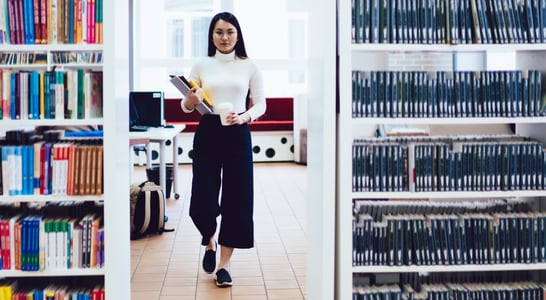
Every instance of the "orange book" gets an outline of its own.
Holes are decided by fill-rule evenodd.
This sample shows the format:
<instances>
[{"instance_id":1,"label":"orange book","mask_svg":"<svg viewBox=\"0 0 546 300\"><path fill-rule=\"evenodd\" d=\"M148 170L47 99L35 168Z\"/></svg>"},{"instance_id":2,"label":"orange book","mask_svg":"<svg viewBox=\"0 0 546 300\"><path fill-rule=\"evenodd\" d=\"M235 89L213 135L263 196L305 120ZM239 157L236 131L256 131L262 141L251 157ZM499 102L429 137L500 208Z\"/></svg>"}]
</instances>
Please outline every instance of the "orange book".
<instances>
[{"instance_id":1,"label":"orange book","mask_svg":"<svg viewBox=\"0 0 546 300\"><path fill-rule=\"evenodd\" d=\"M91 185L91 163L93 159L92 154L92 146L86 145L85 148L85 159L82 161L85 162L86 167L85 165L84 186L84 194L86 195L90 195Z\"/></svg>"},{"instance_id":2,"label":"orange book","mask_svg":"<svg viewBox=\"0 0 546 300\"><path fill-rule=\"evenodd\" d=\"M74 12L75 16L74 29L74 43L78 44L82 43L82 1L80 0L75 0L74 3L75 7Z\"/></svg>"},{"instance_id":3,"label":"orange book","mask_svg":"<svg viewBox=\"0 0 546 300\"><path fill-rule=\"evenodd\" d=\"M99 233L98 235L99 230L100 218L96 216L92 218L91 225L91 238L90 243L91 241L90 248L90 268L96 268L97 266L97 252L99 243L98 239L99 237Z\"/></svg>"},{"instance_id":4,"label":"orange book","mask_svg":"<svg viewBox=\"0 0 546 300\"><path fill-rule=\"evenodd\" d=\"M97 176L96 180L97 184L96 190L96 194L101 195L103 192L103 145L99 145L98 148L97 153L98 153L96 161L97 161L97 173L96 171Z\"/></svg>"},{"instance_id":5,"label":"orange book","mask_svg":"<svg viewBox=\"0 0 546 300\"><path fill-rule=\"evenodd\" d=\"M81 193L81 187L80 189L81 183L80 185L81 179L81 162L82 150L81 145L75 145L76 150L75 148L74 169L75 173L74 171L73 185L74 195L80 195Z\"/></svg>"},{"instance_id":6,"label":"orange book","mask_svg":"<svg viewBox=\"0 0 546 300\"><path fill-rule=\"evenodd\" d=\"M89 160L88 158L89 164L89 183L88 194L93 195L97 194L96 193L96 169L97 161L96 163L97 155L97 150L95 145L91 145L93 146L89 146Z\"/></svg>"},{"instance_id":7,"label":"orange book","mask_svg":"<svg viewBox=\"0 0 546 300\"><path fill-rule=\"evenodd\" d=\"M103 6L102 4L103 0L95 0L95 43L98 44L102 44L103 42L103 19L102 14L103 16Z\"/></svg>"},{"instance_id":8,"label":"orange book","mask_svg":"<svg viewBox=\"0 0 546 300\"><path fill-rule=\"evenodd\" d=\"M17 219L14 224L14 266L11 266L16 270L21 270L22 261L21 256L21 249L22 233L21 231L22 227L22 223L21 219Z\"/></svg>"},{"instance_id":9,"label":"orange book","mask_svg":"<svg viewBox=\"0 0 546 300\"><path fill-rule=\"evenodd\" d=\"M67 195L74 195L74 179L76 170L75 169L76 148L76 144L69 144L68 149L68 158L67 179Z\"/></svg>"}]
</instances>

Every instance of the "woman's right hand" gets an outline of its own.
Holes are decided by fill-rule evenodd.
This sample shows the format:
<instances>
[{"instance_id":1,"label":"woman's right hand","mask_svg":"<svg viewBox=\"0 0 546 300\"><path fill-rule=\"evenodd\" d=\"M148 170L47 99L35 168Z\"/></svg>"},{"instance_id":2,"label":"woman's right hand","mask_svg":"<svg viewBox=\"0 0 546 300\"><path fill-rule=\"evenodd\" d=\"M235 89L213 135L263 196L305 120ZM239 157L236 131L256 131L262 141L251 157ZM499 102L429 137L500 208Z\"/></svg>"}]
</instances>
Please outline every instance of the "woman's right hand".
<instances>
[{"instance_id":1,"label":"woman's right hand","mask_svg":"<svg viewBox=\"0 0 546 300\"><path fill-rule=\"evenodd\" d=\"M199 104L203 101L202 93L202 89L201 88L197 89L193 88L189 90L187 95L184 100L184 104L187 109L192 110Z\"/></svg>"}]
</instances>

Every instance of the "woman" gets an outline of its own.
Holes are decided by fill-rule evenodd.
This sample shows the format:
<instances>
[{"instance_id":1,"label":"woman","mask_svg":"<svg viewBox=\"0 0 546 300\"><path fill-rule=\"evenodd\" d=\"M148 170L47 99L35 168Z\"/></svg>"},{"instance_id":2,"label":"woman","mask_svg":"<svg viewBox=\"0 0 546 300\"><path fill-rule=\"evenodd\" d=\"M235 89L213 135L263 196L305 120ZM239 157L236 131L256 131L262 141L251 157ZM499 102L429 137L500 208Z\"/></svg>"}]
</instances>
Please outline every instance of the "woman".
<instances>
[{"instance_id":1,"label":"woman","mask_svg":"<svg viewBox=\"0 0 546 300\"><path fill-rule=\"evenodd\" d=\"M266 108L262 76L260 71L247 56L240 26L235 16L227 11L213 16L209 27L208 42L208 57L197 63L191 70L190 79L195 81L202 89L192 89L180 104L185 113L192 112L203 100L203 94L207 95L213 102L213 112L202 116L195 134L193 144L193 174L190 216L202 236L202 245L206 247L202 265L205 272L211 273L217 270L215 278L217 287L225 287L233 285L229 270L229 264L234 248L252 248L254 244L253 203L253 165L250 133L248 123L262 115ZM228 126L222 126L218 112L214 109L214 105L224 102L231 103L233 110L227 117ZM220 244L220 260L216 267L216 245ZM217 242L215 235L217 227L217 218L220 214L221 220ZM246 105L249 96L252 100L252 106L248 109ZM222 197L219 202L220 188Z\"/></svg>"}]
</instances>

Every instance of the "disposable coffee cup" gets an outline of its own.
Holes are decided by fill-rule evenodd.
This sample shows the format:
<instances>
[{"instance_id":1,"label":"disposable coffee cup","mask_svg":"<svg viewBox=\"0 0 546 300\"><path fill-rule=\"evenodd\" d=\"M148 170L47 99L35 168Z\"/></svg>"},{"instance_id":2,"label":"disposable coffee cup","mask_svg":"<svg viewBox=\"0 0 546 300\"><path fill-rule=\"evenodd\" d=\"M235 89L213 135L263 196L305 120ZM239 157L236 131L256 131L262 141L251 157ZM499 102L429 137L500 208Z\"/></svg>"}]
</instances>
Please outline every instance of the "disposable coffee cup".
<instances>
[{"instance_id":1,"label":"disposable coffee cup","mask_svg":"<svg viewBox=\"0 0 546 300\"><path fill-rule=\"evenodd\" d=\"M223 126L227 126L232 125L227 121L228 116L232 113L233 109L233 107L232 103L228 102L223 102L216 105L216 109L218 112L220 117L221 123Z\"/></svg>"}]
</instances>

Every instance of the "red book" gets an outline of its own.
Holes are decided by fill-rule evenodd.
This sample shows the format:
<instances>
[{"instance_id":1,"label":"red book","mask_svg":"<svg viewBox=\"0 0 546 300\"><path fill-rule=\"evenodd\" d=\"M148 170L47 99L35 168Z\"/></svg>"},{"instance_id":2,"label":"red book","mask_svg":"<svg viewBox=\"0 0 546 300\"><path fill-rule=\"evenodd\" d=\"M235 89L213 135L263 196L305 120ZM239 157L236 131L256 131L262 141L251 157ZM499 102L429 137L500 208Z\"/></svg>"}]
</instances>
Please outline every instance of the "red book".
<instances>
[{"instance_id":1,"label":"red book","mask_svg":"<svg viewBox=\"0 0 546 300\"><path fill-rule=\"evenodd\" d=\"M9 224L6 219L1 219L0 222L0 256L2 259L2 269L5 270L9 269L9 257L8 252L9 248L9 244L8 240L9 236Z\"/></svg>"},{"instance_id":2,"label":"red book","mask_svg":"<svg viewBox=\"0 0 546 300\"><path fill-rule=\"evenodd\" d=\"M41 22L41 15L40 17L41 10L41 6L43 1L39 0L33 0L33 4L34 24L34 43L37 44L41 44ZM46 4L44 3L43 3L44 6Z\"/></svg>"},{"instance_id":3,"label":"red book","mask_svg":"<svg viewBox=\"0 0 546 300\"><path fill-rule=\"evenodd\" d=\"M8 0L7 4L8 6L9 29L10 31L10 43L13 44L17 44L16 23L17 25L16 18L16 9L15 0Z\"/></svg>"},{"instance_id":4,"label":"red book","mask_svg":"<svg viewBox=\"0 0 546 300\"><path fill-rule=\"evenodd\" d=\"M17 28L16 32L18 39L18 43L21 44L25 44L25 34L24 19L23 0L16 0L17 23Z\"/></svg>"},{"instance_id":5,"label":"red book","mask_svg":"<svg viewBox=\"0 0 546 300\"><path fill-rule=\"evenodd\" d=\"M39 193L40 195L44 195L45 193L45 170L46 172L45 165L45 148L43 144L41 148L40 146L40 159L39 163L40 167L39 186Z\"/></svg>"},{"instance_id":6,"label":"red book","mask_svg":"<svg viewBox=\"0 0 546 300\"><path fill-rule=\"evenodd\" d=\"M11 249L10 226L10 221L8 220L4 220L5 226L4 235L5 233L5 253L2 258L3 265L3 269L11 269L11 257L12 253Z\"/></svg>"},{"instance_id":7,"label":"red book","mask_svg":"<svg viewBox=\"0 0 546 300\"><path fill-rule=\"evenodd\" d=\"M43 44L47 44L48 40L48 10L47 3L49 3L49 1L47 1L41 5L40 10L40 28L41 26L40 35L40 43ZM38 0L39 2L43 2L44 1Z\"/></svg>"}]
</instances>

